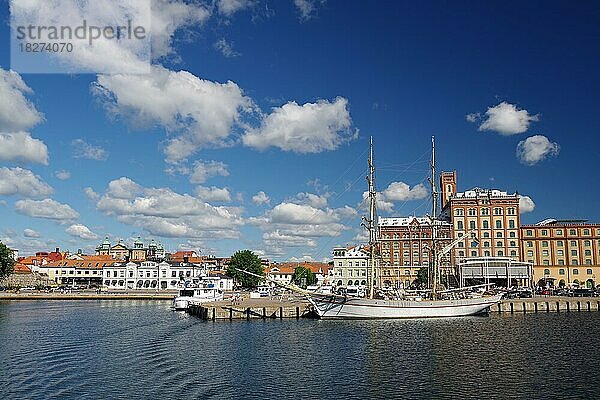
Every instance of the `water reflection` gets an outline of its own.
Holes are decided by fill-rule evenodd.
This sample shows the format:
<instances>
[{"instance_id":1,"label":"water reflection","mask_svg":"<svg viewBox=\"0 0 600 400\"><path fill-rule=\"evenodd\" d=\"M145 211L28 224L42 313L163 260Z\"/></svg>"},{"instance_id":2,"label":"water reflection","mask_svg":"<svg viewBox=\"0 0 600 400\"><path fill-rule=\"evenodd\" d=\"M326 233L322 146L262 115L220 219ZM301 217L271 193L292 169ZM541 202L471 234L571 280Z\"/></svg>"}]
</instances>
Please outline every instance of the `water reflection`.
<instances>
[{"instance_id":1,"label":"water reflection","mask_svg":"<svg viewBox=\"0 0 600 400\"><path fill-rule=\"evenodd\" d=\"M0 303L0 356L3 362L0 378L0 398L129 398L134 399L157 398L291 398L357 399L373 398L600 398L596 385L600 369L597 335L600 313L539 314L423 320L381 321L257 321L207 322L170 310L168 302L150 301L130 301L65 302L33 301Z\"/></svg>"}]
</instances>

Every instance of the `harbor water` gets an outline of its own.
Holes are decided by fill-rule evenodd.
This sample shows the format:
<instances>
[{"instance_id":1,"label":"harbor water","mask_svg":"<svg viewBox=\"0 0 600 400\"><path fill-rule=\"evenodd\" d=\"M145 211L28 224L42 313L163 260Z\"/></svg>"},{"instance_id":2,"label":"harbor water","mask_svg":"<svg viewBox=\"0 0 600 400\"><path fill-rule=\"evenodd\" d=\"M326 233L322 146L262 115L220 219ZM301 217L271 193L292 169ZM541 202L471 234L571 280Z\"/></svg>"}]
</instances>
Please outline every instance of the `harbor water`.
<instances>
[{"instance_id":1,"label":"harbor water","mask_svg":"<svg viewBox=\"0 0 600 400\"><path fill-rule=\"evenodd\" d=\"M204 321L184 313L170 311L170 302L160 301L26 301L0 302L0 398L5 399L268 399L366 399L370 398L441 399L459 398L464 399L600 399L600 358L599 345L600 312L497 315L449 319L382 321L259 320L247 321Z\"/></svg>"}]
</instances>

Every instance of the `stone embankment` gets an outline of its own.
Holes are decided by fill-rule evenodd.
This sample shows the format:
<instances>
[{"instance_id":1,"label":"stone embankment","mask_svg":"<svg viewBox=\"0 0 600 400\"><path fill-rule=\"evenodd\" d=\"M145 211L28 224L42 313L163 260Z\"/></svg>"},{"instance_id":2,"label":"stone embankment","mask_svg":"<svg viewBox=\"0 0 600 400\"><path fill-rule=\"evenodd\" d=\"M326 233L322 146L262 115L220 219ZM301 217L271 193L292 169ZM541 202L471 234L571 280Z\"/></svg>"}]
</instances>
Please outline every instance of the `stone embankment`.
<instances>
[{"instance_id":1,"label":"stone embankment","mask_svg":"<svg viewBox=\"0 0 600 400\"><path fill-rule=\"evenodd\" d=\"M538 297L523 299L506 299L491 308L491 312L508 313L531 313L554 312L591 312L600 310L600 298L596 297L569 297L556 296L552 297Z\"/></svg>"}]
</instances>

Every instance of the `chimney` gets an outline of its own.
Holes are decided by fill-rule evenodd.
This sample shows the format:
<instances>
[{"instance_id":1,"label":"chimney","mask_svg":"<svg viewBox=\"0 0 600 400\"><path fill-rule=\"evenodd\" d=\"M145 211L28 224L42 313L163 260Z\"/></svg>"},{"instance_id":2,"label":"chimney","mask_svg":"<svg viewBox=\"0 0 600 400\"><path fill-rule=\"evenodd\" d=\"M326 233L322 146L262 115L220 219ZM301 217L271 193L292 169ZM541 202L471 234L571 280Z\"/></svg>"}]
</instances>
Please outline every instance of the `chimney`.
<instances>
[{"instance_id":1,"label":"chimney","mask_svg":"<svg viewBox=\"0 0 600 400\"><path fill-rule=\"evenodd\" d=\"M125 258L125 263L129 263L130 258L129 255L126 255Z\"/></svg>"},{"instance_id":2,"label":"chimney","mask_svg":"<svg viewBox=\"0 0 600 400\"><path fill-rule=\"evenodd\" d=\"M190 262L189 261L189 257L188 256L184 256L183 258L183 262L186 263Z\"/></svg>"},{"instance_id":3,"label":"chimney","mask_svg":"<svg viewBox=\"0 0 600 400\"><path fill-rule=\"evenodd\" d=\"M58 250L60 250L58 246L55 250L56 254L57 253L61 252Z\"/></svg>"}]
</instances>

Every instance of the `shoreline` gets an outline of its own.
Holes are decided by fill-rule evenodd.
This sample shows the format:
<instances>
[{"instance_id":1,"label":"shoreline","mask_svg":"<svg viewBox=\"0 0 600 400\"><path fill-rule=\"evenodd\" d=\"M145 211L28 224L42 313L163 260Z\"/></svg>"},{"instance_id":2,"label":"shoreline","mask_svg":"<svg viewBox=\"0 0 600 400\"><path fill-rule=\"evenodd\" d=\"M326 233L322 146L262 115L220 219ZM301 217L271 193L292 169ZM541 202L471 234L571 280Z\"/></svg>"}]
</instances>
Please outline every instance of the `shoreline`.
<instances>
[{"instance_id":1,"label":"shoreline","mask_svg":"<svg viewBox=\"0 0 600 400\"><path fill-rule=\"evenodd\" d=\"M155 300L170 301L175 297L176 293L0 293L0 301L12 301L35 300L118 300Z\"/></svg>"}]
</instances>

